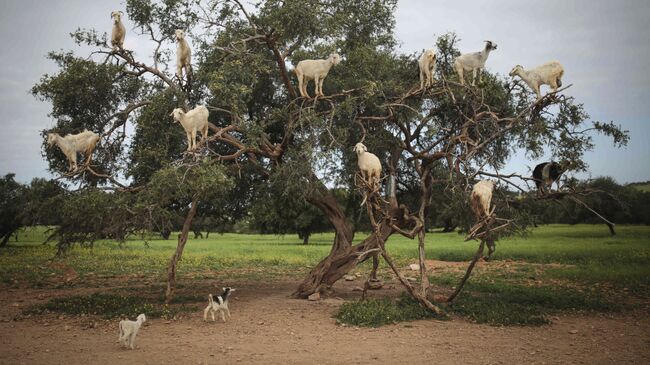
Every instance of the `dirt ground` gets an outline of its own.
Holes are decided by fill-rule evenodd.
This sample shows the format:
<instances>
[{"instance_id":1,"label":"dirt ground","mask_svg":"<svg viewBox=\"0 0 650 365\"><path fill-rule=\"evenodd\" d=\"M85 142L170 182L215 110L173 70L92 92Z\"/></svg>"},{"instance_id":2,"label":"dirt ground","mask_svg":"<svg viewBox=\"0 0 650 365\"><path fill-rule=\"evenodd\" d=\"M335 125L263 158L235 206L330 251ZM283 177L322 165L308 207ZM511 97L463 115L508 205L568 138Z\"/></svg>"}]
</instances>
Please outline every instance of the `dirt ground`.
<instances>
[{"instance_id":1,"label":"dirt ground","mask_svg":"<svg viewBox=\"0 0 650 365\"><path fill-rule=\"evenodd\" d=\"M454 318L450 321L425 320L374 328L359 328L337 325L333 315L344 300L356 298L361 294L351 289L360 284L355 281L337 283L335 290L340 297L313 302L288 298L298 282L294 280L272 283L239 283L230 304L233 319L226 323L203 323L201 309L186 314L179 320L150 319L141 330L136 340L136 350L124 350L117 343L117 321L106 321L85 317L68 317L53 315L35 316L15 321L14 317L31 304L42 302L52 297L103 291L110 287L74 289L2 289L0 296L0 364L216 364L243 363L286 364L303 363L324 364L357 363L516 364L611 364L615 363L650 364L650 321L645 313L571 315L554 317L551 325L539 327L494 327L470 323L460 318ZM396 284L387 283L386 290L371 293L376 297L401 290ZM213 285L205 281L206 292ZM196 306L203 308L204 304L196 302Z\"/></svg>"}]
</instances>

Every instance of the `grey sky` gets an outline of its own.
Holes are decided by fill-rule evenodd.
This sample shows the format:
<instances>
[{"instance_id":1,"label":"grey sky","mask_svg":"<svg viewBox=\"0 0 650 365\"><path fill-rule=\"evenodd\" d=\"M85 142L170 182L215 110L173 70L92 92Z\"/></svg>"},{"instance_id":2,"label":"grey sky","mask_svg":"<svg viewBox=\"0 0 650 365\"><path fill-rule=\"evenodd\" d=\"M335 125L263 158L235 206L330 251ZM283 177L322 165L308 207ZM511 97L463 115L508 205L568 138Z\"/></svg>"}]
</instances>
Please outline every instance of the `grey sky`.
<instances>
[{"instance_id":1,"label":"grey sky","mask_svg":"<svg viewBox=\"0 0 650 365\"><path fill-rule=\"evenodd\" d=\"M400 2L396 16L398 37L403 51L409 53L431 47L437 35L454 30L462 40L459 45L462 52L478 51L483 45L482 40L489 39L498 44L498 50L491 54L486 64L489 70L505 76L516 63L528 68L550 60L559 60L565 67L564 85L573 84L566 92L584 104L593 120L614 121L630 131L631 139L628 147L618 150L607 140L596 137L597 149L586 156L593 176L612 175L621 183L650 180L650 164L646 162L650 155L650 124L650 87L648 25L650 18L650 1L555 0L537 1L505 0L476 0L454 1L409 0ZM68 34L78 27L94 27L101 31L110 29L110 10L124 8L123 2L99 0L40 1L36 0L0 0L0 31L5 35L0 53L0 104L2 108L4 133L0 134L0 174L15 172L18 180L26 182L37 176L49 176L40 151L41 141L39 131L54 124L47 115L51 106L34 99L28 92L44 73L56 73L55 65L44 58L49 50L76 49ZM126 46L140 54L149 54L146 39L134 36L127 20ZM518 155L507 167L508 171L526 172L536 163Z\"/></svg>"}]
</instances>

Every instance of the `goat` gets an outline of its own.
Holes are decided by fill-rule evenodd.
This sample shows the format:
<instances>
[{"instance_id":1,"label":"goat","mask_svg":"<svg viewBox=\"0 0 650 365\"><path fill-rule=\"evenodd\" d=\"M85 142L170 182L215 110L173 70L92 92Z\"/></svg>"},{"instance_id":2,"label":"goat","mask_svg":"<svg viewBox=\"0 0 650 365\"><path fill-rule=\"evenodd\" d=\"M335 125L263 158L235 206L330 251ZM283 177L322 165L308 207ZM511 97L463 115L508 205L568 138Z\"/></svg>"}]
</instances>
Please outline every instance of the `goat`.
<instances>
[{"instance_id":1,"label":"goat","mask_svg":"<svg viewBox=\"0 0 650 365\"><path fill-rule=\"evenodd\" d=\"M134 342L138 332L143 323L147 321L144 312L137 317L136 321L124 320L119 321L119 332L118 343L122 342L123 346L126 346L133 350L134 346Z\"/></svg>"},{"instance_id":2,"label":"goat","mask_svg":"<svg viewBox=\"0 0 650 365\"><path fill-rule=\"evenodd\" d=\"M490 216L490 208L493 191L495 185L494 181L488 180L483 180L476 183L473 188L471 194L471 207L474 213L477 220L479 220Z\"/></svg>"},{"instance_id":3,"label":"goat","mask_svg":"<svg viewBox=\"0 0 650 365\"><path fill-rule=\"evenodd\" d=\"M540 86L545 84L550 86L553 92L557 91L558 87L562 87L562 83L561 79L564 73L563 66L557 61L552 61L526 71L521 65L517 65L511 70L509 74L511 77L518 76L537 94L537 100L541 98Z\"/></svg>"},{"instance_id":4,"label":"goat","mask_svg":"<svg viewBox=\"0 0 650 365\"><path fill-rule=\"evenodd\" d=\"M564 171L563 167L558 163L550 161L538 164L533 171L533 178L535 182L538 196L540 196L546 193L546 187L552 187L553 182L556 182L559 190L559 180Z\"/></svg>"},{"instance_id":5,"label":"goat","mask_svg":"<svg viewBox=\"0 0 650 365\"><path fill-rule=\"evenodd\" d=\"M418 61L420 73L419 73L421 85L420 86L420 90L430 86L433 82L433 74L435 73L436 63L436 54L434 49L427 49L421 56Z\"/></svg>"},{"instance_id":6,"label":"goat","mask_svg":"<svg viewBox=\"0 0 650 365\"><path fill-rule=\"evenodd\" d=\"M90 163L92 155L100 136L92 131L84 130L83 132L76 134L69 134L63 137L56 133L48 133L48 137L47 141L49 146L56 144L66 157L69 163L69 170L73 171L77 170L77 153L83 153L86 157L85 165Z\"/></svg>"},{"instance_id":7,"label":"goat","mask_svg":"<svg viewBox=\"0 0 650 365\"><path fill-rule=\"evenodd\" d=\"M191 62L191 50L188 43L185 39L185 35L184 31L180 29L176 29L175 34L176 39L178 44L177 47L177 71L176 73L179 79L182 79L182 72L184 68L185 74L189 79L192 69Z\"/></svg>"},{"instance_id":8,"label":"goat","mask_svg":"<svg viewBox=\"0 0 650 365\"><path fill-rule=\"evenodd\" d=\"M336 53L331 53L327 59L312 60L310 59L300 61L297 65L294 70L298 79L300 93L302 97L308 98L310 97L307 91L307 85L309 80L314 80L315 86L315 92L316 96L324 96L322 89L323 82L331 67L340 63L340 56Z\"/></svg>"},{"instance_id":9,"label":"goat","mask_svg":"<svg viewBox=\"0 0 650 365\"><path fill-rule=\"evenodd\" d=\"M382 169L380 160L377 156L372 153L367 152L367 148L364 144L360 142L355 145L354 150L356 152L358 159L358 166L365 181L369 184L374 185L378 183L380 178Z\"/></svg>"},{"instance_id":10,"label":"goat","mask_svg":"<svg viewBox=\"0 0 650 365\"><path fill-rule=\"evenodd\" d=\"M459 56L455 59L453 66L457 73L458 74L461 85L464 85L464 71L472 71L473 74L472 79L472 86L474 86L477 73L484 68L487 59L491 51L497 49L497 45L494 43L488 40L484 49L480 52L470 53ZM482 75L478 78L482 81Z\"/></svg>"},{"instance_id":11,"label":"goat","mask_svg":"<svg viewBox=\"0 0 650 365\"><path fill-rule=\"evenodd\" d=\"M180 122L186 132L188 146L187 151L190 151L196 148L196 137L197 131L201 131L203 141L207 138L208 130L208 124L209 110L204 106L198 106L186 113L180 108L174 109L170 115L176 121Z\"/></svg>"},{"instance_id":12,"label":"goat","mask_svg":"<svg viewBox=\"0 0 650 365\"><path fill-rule=\"evenodd\" d=\"M115 52L118 48L122 49L123 47L126 31L124 24L121 21L121 17L124 13L121 11L112 11L111 14L111 18L114 20L112 28L111 39L111 43Z\"/></svg>"},{"instance_id":13,"label":"goat","mask_svg":"<svg viewBox=\"0 0 650 365\"><path fill-rule=\"evenodd\" d=\"M490 180L483 180L476 183L473 188L471 194L471 207L478 222L491 216L490 209L493 192L495 186L495 182ZM484 258L487 262L495 251L495 241L491 238L489 238L485 241L488 248L488 255Z\"/></svg>"},{"instance_id":14,"label":"goat","mask_svg":"<svg viewBox=\"0 0 650 365\"><path fill-rule=\"evenodd\" d=\"M213 323L215 320L215 312L219 311L223 322L226 322L224 312L230 320L231 316L228 306L228 301L230 293L235 291L235 289L228 287L224 287L221 295L216 296L216 301L212 294L208 295L209 302L207 306L204 311L204 321L207 321L207 314L210 313Z\"/></svg>"}]
</instances>

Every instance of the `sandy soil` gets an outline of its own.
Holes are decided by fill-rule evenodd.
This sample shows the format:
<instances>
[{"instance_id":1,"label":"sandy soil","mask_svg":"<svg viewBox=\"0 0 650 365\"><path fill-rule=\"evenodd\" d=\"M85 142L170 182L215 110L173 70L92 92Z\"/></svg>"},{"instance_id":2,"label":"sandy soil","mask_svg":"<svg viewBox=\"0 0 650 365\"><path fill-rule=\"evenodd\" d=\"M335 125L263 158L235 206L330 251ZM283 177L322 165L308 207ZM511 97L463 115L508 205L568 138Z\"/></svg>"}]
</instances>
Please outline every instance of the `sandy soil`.
<instances>
[{"instance_id":1,"label":"sandy soil","mask_svg":"<svg viewBox=\"0 0 650 365\"><path fill-rule=\"evenodd\" d=\"M288 298L298 282L290 281L275 283L241 283L230 304L233 319L226 323L207 323L202 321L202 310L187 314L176 322L153 318L145 324L137 338L135 351L122 349L117 343L117 321L103 321L95 318L46 315L14 320L23 308L51 297L92 292L107 289L3 289L0 297L0 364L196 364L251 363L278 364L311 363L317 364L368 363L505 364L577 364L650 363L650 321L645 313L554 317L551 325L540 327L495 327L473 324L459 318L444 322L432 320L397 324L374 329L339 326L332 317L343 300L354 299L361 294L351 290L360 284L359 280L340 283L334 288L341 297L313 302ZM385 290L373 292L373 297L401 290L388 283ZM211 283L204 282L205 290L209 290Z\"/></svg>"}]
</instances>

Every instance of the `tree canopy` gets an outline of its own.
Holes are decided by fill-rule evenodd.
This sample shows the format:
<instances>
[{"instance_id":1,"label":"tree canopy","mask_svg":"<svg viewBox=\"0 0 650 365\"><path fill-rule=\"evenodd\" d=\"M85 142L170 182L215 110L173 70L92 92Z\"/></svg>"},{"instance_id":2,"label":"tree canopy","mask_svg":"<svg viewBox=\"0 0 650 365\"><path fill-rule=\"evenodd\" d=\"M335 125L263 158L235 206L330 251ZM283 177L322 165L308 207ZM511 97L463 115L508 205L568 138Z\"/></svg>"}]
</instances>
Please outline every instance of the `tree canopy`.
<instances>
[{"instance_id":1,"label":"tree canopy","mask_svg":"<svg viewBox=\"0 0 650 365\"><path fill-rule=\"evenodd\" d=\"M516 205L508 188L527 193L528 172L501 172L506 162L518 149L525 149L532 162L547 152L571 171L585 171L584 153L594 148L593 133L609 135L618 146L627 143L627 133L612 123L592 122L581 104L561 91L536 100L521 84L487 72L476 87L460 85L451 65L458 52L459 37L452 33L437 38L438 68L433 86L419 90L417 55L400 53L394 33L396 0L307 0L265 1L250 7L239 1L191 0L126 0L126 13L136 29L126 36L148 40L157 47L149 60L126 49L112 50L106 43L107 37L94 30L78 30L72 38L97 49L90 56L64 52L49 53L61 70L54 76L46 75L32 90L35 96L52 104L53 131L77 132L85 128L103 135L91 169L83 169L69 178L91 188L110 189L111 193L93 193L92 204L112 206L106 199L118 199L125 213L111 216L142 226L165 221L165 211L188 211L190 222L200 204L218 194L220 203L234 216L248 210L264 211L263 200L274 219L306 218L318 209L337 233L330 254L316 266L294 294L300 298L325 289L360 262L380 254L389 262L390 258L383 244L393 232L423 239L431 210L444 211L466 228L472 225L466 198L474 182L485 177L500 181L494 200L497 216L517 221L511 228L520 229L529 223L525 205ZM324 58L336 50L344 60L331 69L323 85L324 97L298 98L291 68L303 59ZM210 135L195 152L183 153L183 129L168 116L174 107L189 109L203 103L210 109ZM380 158L383 168L382 193L359 207L368 192L358 188L356 157L351 147L361 141ZM175 28L184 29L191 40L194 67L191 82L173 76L174 58L168 50ZM352 243L359 215L368 213L372 232L359 244ZM52 171L61 174L66 165L61 153L43 146ZM134 208L155 205L160 214L146 214ZM429 294L423 283L421 299ZM222 208L208 214L225 214ZM412 295L416 291L405 282Z\"/></svg>"}]
</instances>

